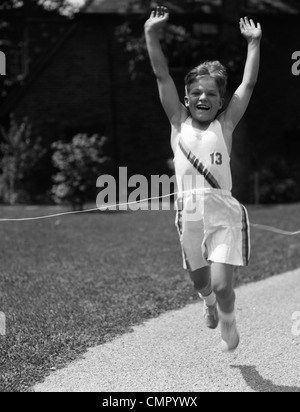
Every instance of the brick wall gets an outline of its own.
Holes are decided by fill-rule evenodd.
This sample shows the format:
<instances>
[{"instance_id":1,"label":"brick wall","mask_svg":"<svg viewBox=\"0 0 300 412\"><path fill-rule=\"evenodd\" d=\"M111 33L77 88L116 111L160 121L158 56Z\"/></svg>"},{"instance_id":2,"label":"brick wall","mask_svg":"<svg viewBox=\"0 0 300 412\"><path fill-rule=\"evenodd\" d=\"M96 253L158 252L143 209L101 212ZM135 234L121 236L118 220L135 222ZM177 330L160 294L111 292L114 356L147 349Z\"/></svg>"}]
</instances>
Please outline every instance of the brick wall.
<instances>
[{"instance_id":1,"label":"brick wall","mask_svg":"<svg viewBox=\"0 0 300 412\"><path fill-rule=\"evenodd\" d=\"M29 89L18 102L14 110L18 118L27 115L34 126L35 132L41 134L47 142L63 138L70 138L79 132L97 132L109 136L111 154L121 166L128 166L133 173L154 172L161 160L170 157L169 140L169 127L161 108L154 78L132 82L128 73L128 58L114 36L115 27L109 16L93 18L83 16L78 22L73 34L63 45L55 56L32 84ZM151 152L154 161L148 165L143 158Z\"/></svg>"},{"instance_id":2,"label":"brick wall","mask_svg":"<svg viewBox=\"0 0 300 412\"><path fill-rule=\"evenodd\" d=\"M278 165L282 159L288 163L291 169L299 164L300 142L300 77L294 77L291 70L292 64L291 57L294 51L300 50L300 37L299 16L291 16L287 18L280 16L267 17L260 18L264 31L264 37L262 45L261 67L259 81L245 119L247 131L247 144L249 152L249 156L252 160L251 171L255 168L260 169L266 166L271 158L277 159Z\"/></svg>"},{"instance_id":3,"label":"brick wall","mask_svg":"<svg viewBox=\"0 0 300 412\"><path fill-rule=\"evenodd\" d=\"M103 38L105 34L105 25L103 24L102 30L97 30L92 26L79 24L70 38L66 41L47 66L39 75L18 103L15 111L20 116L26 113L37 130L41 132L44 137L53 141L67 136L71 132L95 129L101 131L108 126L106 132L110 133L112 117L110 108L107 103L110 99L110 89L109 68L107 58L107 45Z\"/></svg>"}]
</instances>

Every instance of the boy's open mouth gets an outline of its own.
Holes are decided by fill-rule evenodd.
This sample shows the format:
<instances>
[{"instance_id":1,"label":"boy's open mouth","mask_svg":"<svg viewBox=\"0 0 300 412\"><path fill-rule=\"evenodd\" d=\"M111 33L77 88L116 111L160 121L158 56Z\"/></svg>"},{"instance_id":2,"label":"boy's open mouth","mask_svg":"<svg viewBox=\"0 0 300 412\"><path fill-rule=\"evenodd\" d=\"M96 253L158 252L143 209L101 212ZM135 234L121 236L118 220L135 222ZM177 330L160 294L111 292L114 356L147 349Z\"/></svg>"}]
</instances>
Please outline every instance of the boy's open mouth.
<instances>
[{"instance_id":1,"label":"boy's open mouth","mask_svg":"<svg viewBox=\"0 0 300 412\"><path fill-rule=\"evenodd\" d=\"M206 105L200 104L199 104L195 107L197 107L197 110L205 111L209 111L210 109L210 107Z\"/></svg>"}]
</instances>

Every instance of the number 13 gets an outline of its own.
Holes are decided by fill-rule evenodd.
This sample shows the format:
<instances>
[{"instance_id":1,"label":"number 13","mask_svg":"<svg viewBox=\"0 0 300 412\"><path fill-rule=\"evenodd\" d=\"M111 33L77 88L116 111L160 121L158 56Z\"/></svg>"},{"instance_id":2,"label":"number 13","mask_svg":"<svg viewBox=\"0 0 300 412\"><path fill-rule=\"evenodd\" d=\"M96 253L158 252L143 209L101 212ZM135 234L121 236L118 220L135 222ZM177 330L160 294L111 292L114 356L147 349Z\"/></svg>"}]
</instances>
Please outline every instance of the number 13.
<instances>
[{"instance_id":1,"label":"number 13","mask_svg":"<svg viewBox=\"0 0 300 412\"><path fill-rule=\"evenodd\" d=\"M223 159L222 154L217 152L218 153L213 153L210 155L211 157L212 164L221 165L223 164Z\"/></svg>"}]
</instances>

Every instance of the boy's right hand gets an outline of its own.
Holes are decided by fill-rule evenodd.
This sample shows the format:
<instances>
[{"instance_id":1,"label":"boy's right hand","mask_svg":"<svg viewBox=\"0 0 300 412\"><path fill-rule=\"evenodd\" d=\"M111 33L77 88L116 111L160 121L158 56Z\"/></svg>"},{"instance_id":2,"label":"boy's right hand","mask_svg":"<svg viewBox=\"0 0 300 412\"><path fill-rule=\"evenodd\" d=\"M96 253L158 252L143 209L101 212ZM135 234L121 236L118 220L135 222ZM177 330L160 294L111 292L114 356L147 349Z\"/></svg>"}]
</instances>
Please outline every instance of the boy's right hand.
<instances>
[{"instance_id":1,"label":"boy's right hand","mask_svg":"<svg viewBox=\"0 0 300 412\"><path fill-rule=\"evenodd\" d=\"M165 26L169 18L169 12L167 8L162 6L163 7L158 6L155 11L152 12L150 18L146 21L145 26L145 30L149 31L153 31L157 32Z\"/></svg>"}]
</instances>

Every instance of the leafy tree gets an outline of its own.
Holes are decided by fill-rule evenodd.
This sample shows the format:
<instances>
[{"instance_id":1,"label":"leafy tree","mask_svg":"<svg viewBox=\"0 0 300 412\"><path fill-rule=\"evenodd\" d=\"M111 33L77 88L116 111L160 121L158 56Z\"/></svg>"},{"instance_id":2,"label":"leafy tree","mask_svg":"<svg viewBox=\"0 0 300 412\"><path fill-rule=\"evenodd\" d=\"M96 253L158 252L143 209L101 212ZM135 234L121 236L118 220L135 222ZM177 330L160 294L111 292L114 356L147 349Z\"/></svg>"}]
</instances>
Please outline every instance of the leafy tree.
<instances>
[{"instance_id":1,"label":"leafy tree","mask_svg":"<svg viewBox=\"0 0 300 412\"><path fill-rule=\"evenodd\" d=\"M245 0L227 0L222 2L221 33L216 29L212 28L212 32L202 32L202 27L198 24L196 30L190 22L200 23L196 16L200 17L209 12L220 12L220 1L188 0L184 2L180 0L166 1L162 2L171 12L170 22L162 35L162 45L169 60L169 66L184 71L204 59L212 59L219 55L232 73L240 71L241 55L239 51L240 41L239 31L232 32L233 19L235 29ZM125 49L130 55L128 68L133 79L147 72L145 65L149 66L143 30L141 28L153 9L157 5L157 1L141 0L130 0L127 11L127 21L117 29L117 36L120 42L124 44ZM232 36L237 36L237 41L232 42ZM230 50L233 44L235 50Z\"/></svg>"},{"instance_id":2,"label":"leafy tree","mask_svg":"<svg viewBox=\"0 0 300 412\"><path fill-rule=\"evenodd\" d=\"M27 12L34 12L37 10L55 11L66 15L70 15L77 11L78 7L72 2L68 0L6 0L2 1L0 7L1 11L5 10L18 9Z\"/></svg>"},{"instance_id":3,"label":"leafy tree","mask_svg":"<svg viewBox=\"0 0 300 412\"><path fill-rule=\"evenodd\" d=\"M79 134L74 137L71 143L55 142L52 146L55 151L53 155L53 160L54 166L58 169L58 173L53 178L54 183L53 190L54 200L58 203L66 202L71 203L73 209L77 209L82 210L85 202L93 197L96 198L96 182L98 178L105 169L110 159L104 153L104 148L107 141L105 137L100 137L97 135L89 136L85 134Z\"/></svg>"},{"instance_id":4,"label":"leafy tree","mask_svg":"<svg viewBox=\"0 0 300 412\"><path fill-rule=\"evenodd\" d=\"M152 0L129 0L128 5L126 22L117 29L117 36L130 56L129 61L129 68L132 78L145 74L146 63L149 67L144 37L141 27L152 10L159 4L164 4L171 12L171 22L176 15L177 22L169 24L163 36L163 45L171 67L186 69L204 58L212 58L218 56L228 68L231 76L240 75L244 56L241 48L242 44L237 26L238 19L245 13L256 11L273 14L284 13L300 13L300 5L293 0L184 0L165 0L160 2ZM218 22L220 31L214 38L210 34L198 33L191 29L190 21L186 21L186 15L199 18L210 13L217 13L220 17Z\"/></svg>"}]
</instances>

